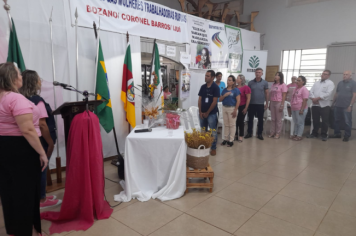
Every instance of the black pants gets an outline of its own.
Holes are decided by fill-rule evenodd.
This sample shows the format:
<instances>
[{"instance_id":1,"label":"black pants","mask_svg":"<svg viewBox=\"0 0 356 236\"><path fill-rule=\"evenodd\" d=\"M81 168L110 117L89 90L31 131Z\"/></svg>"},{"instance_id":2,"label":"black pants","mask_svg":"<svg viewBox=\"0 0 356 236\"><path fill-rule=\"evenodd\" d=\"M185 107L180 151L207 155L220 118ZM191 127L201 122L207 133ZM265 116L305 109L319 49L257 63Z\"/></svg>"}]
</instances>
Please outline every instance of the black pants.
<instances>
[{"instance_id":1,"label":"black pants","mask_svg":"<svg viewBox=\"0 0 356 236\"><path fill-rule=\"evenodd\" d=\"M239 106L238 110L238 114L236 122L236 131L235 136L238 136L243 137L244 135L244 123L246 114L243 114L243 110L245 109L246 105L241 105L243 106Z\"/></svg>"},{"instance_id":2,"label":"black pants","mask_svg":"<svg viewBox=\"0 0 356 236\"><path fill-rule=\"evenodd\" d=\"M258 119L258 128L257 133L258 135L262 134L263 130L263 126L264 122L263 123L264 109L264 105L262 104L250 104L248 110L248 134L252 134L254 117L257 117Z\"/></svg>"},{"instance_id":3,"label":"black pants","mask_svg":"<svg viewBox=\"0 0 356 236\"><path fill-rule=\"evenodd\" d=\"M321 108L320 106L312 106L312 113L313 125L313 129L312 133L314 136L318 136L318 135L320 124L321 123L321 136L323 137L327 137L328 128L329 124L330 108L329 106ZM323 122L320 122L320 117L322 121Z\"/></svg>"},{"instance_id":4,"label":"black pants","mask_svg":"<svg viewBox=\"0 0 356 236\"><path fill-rule=\"evenodd\" d=\"M40 183L41 169L39 155L30 145L26 139L22 136L0 136L0 195L3 207L4 220L7 234L18 236L31 236L32 234L33 226L37 232L41 233L40 206Z\"/></svg>"}]
</instances>

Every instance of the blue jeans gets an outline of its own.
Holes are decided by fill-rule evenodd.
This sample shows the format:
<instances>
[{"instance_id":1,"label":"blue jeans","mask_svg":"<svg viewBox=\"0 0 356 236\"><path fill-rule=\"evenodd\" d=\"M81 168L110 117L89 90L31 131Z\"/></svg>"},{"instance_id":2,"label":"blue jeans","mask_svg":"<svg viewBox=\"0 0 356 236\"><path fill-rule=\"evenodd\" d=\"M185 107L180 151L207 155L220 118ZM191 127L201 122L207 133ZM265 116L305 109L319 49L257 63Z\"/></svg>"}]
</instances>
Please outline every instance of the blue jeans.
<instances>
[{"instance_id":1,"label":"blue jeans","mask_svg":"<svg viewBox=\"0 0 356 236\"><path fill-rule=\"evenodd\" d=\"M206 130L208 130L208 125L210 129L217 129L218 118L216 113L212 113L214 114L209 114L207 118L203 118L202 120L199 116L200 122L200 126ZM214 141L211 148L212 150L216 150L217 136L217 132L213 132L214 140Z\"/></svg>"},{"instance_id":2,"label":"blue jeans","mask_svg":"<svg viewBox=\"0 0 356 236\"><path fill-rule=\"evenodd\" d=\"M334 107L334 133L335 135L339 135L341 134L340 129L340 124L342 119L344 119L345 123L345 133L344 137L348 138L351 136L352 122L352 112L347 112L347 108L338 107Z\"/></svg>"},{"instance_id":3,"label":"blue jeans","mask_svg":"<svg viewBox=\"0 0 356 236\"><path fill-rule=\"evenodd\" d=\"M297 135L298 137L302 137L304 129L305 122L305 118L307 114L308 109L305 109L303 113L304 114L299 114L300 110L292 111L292 116L294 123L294 135Z\"/></svg>"}]
</instances>

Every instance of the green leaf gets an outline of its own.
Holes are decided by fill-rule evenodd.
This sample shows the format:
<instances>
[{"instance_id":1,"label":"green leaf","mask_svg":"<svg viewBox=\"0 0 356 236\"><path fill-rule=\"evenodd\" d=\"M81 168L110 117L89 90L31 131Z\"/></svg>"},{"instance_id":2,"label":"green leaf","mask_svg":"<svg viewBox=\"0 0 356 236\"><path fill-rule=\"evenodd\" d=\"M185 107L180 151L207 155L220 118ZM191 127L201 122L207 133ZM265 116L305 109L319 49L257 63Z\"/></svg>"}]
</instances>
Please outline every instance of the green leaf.
<instances>
[{"instance_id":1,"label":"green leaf","mask_svg":"<svg viewBox=\"0 0 356 236\"><path fill-rule=\"evenodd\" d=\"M250 61L249 65L253 68L254 67L251 63Z\"/></svg>"}]
</instances>

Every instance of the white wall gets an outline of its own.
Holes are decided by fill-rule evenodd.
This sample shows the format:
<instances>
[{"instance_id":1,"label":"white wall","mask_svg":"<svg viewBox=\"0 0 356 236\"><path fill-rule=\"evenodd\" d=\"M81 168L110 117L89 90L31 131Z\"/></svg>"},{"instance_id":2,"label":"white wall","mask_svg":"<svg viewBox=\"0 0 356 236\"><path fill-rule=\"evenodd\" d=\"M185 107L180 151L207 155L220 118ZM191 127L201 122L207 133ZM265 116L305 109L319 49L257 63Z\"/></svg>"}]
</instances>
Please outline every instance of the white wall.
<instances>
[{"instance_id":1,"label":"white wall","mask_svg":"<svg viewBox=\"0 0 356 236\"><path fill-rule=\"evenodd\" d=\"M356 8L356 0L331 0L318 3L307 4L291 7L287 7L286 0L245 0L244 7L244 18L245 20L252 11L259 11L259 15L255 19L255 27L257 31L265 35L264 44L265 42L264 50L268 50L268 65L280 65L281 50L296 49L324 48L329 44L335 42L343 42L356 41L356 32L355 28L356 22L355 12Z\"/></svg>"}]
</instances>

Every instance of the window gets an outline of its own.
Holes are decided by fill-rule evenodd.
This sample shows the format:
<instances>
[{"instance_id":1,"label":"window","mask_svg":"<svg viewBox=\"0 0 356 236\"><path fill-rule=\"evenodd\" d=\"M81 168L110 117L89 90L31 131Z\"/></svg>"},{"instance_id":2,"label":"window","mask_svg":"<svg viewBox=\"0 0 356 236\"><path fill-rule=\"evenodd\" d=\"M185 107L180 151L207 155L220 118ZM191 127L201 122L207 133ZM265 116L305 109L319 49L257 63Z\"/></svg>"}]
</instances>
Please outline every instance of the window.
<instances>
[{"instance_id":1,"label":"window","mask_svg":"<svg viewBox=\"0 0 356 236\"><path fill-rule=\"evenodd\" d=\"M291 83L292 76L297 76L302 75L306 77L307 81L306 88L310 89L314 83L316 81L320 80L321 74L325 68L326 62L326 58L327 48L322 48L320 49L293 50L286 50L282 51L282 56L281 65L282 71L285 77L286 84Z\"/></svg>"}]
</instances>

